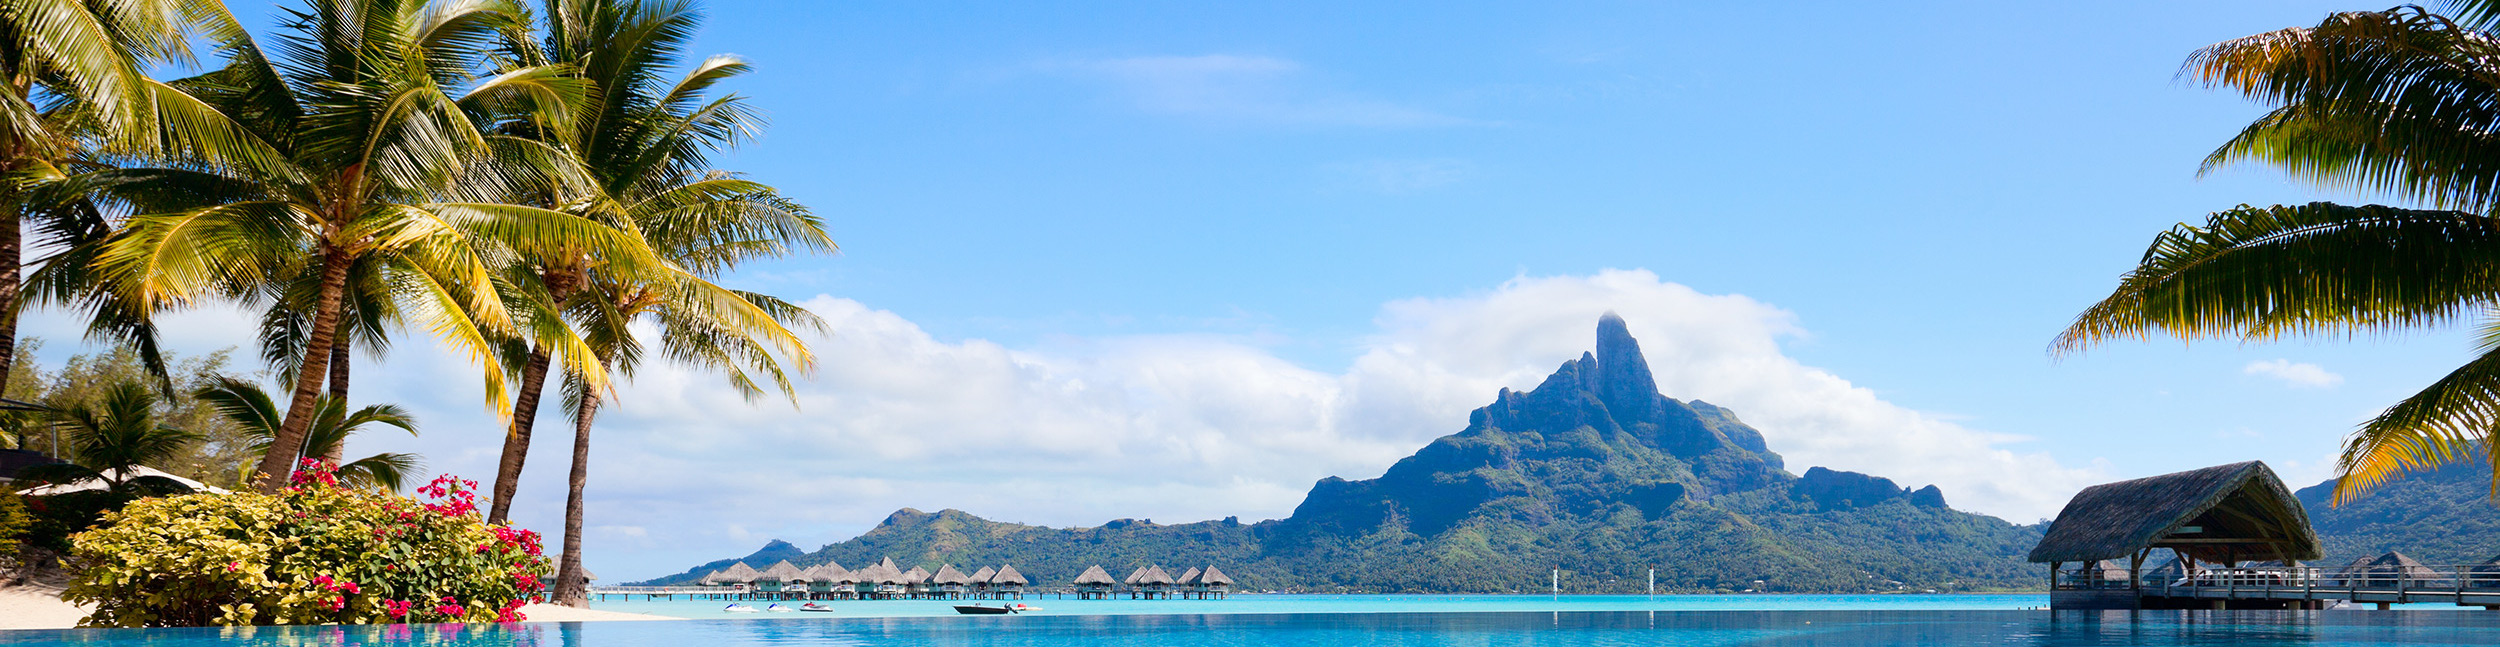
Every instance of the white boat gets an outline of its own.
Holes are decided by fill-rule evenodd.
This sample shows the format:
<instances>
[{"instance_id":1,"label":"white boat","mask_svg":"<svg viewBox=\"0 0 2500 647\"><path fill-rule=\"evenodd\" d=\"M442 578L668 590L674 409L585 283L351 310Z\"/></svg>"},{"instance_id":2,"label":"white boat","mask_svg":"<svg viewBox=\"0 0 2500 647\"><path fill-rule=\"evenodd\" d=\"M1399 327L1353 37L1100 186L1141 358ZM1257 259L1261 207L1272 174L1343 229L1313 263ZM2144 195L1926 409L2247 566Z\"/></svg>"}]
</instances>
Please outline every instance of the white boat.
<instances>
[{"instance_id":1,"label":"white boat","mask_svg":"<svg viewBox=\"0 0 2500 647\"><path fill-rule=\"evenodd\" d=\"M723 608L723 612L736 613L754 613L759 611L755 608L747 605L732 603Z\"/></svg>"},{"instance_id":2,"label":"white boat","mask_svg":"<svg viewBox=\"0 0 2500 647\"><path fill-rule=\"evenodd\" d=\"M791 607L787 607L775 603L767 606L764 610L771 612L792 612L796 610Z\"/></svg>"},{"instance_id":3,"label":"white boat","mask_svg":"<svg viewBox=\"0 0 2500 647\"><path fill-rule=\"evenodd\" d=\"M833 606L819 604L811 602L801 606L798 610L809 612L832 612L835 610Z\"/></svg>"}]
</instances>

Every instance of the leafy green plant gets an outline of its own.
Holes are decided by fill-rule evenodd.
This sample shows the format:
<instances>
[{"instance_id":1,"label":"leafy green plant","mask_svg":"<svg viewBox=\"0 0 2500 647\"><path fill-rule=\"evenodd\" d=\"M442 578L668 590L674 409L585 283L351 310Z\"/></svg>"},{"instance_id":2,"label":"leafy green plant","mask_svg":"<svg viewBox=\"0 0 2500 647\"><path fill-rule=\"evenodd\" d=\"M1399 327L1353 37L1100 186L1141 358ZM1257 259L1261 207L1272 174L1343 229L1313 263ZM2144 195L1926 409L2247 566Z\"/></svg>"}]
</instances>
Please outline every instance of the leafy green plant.
<instances>
[{"instance_id":1,"label":"leafy green plant","mask_svg":"<svg viewBox=\"0 0 2500 647\"><path fill-rule=\"evenodd\" d=\"M291 485L274 494L189 495L140 500L107 517L108 526L75 536L69 562L80 571L62 599L95 604L96 611L81 623L93 627L126 627L341 623L516 621L519 607L533 598L548 567L536 533L482 522L474 503L475 482L444 476L419 489L424 502L375 489L340 487L329 463L309 459L291 475Z\"/></svg>"},{"instance_id":2,"label":"leafy green plant","mask_svg":"<svg viewBox=\"0 0 2500 647\"><path fill-rule=\"evenodd\" d=\"M24 498L12 489L0 487L0 563L12 562L20 552L34 523L34 519L24 502Z\"/></svg>"}]
</instances>

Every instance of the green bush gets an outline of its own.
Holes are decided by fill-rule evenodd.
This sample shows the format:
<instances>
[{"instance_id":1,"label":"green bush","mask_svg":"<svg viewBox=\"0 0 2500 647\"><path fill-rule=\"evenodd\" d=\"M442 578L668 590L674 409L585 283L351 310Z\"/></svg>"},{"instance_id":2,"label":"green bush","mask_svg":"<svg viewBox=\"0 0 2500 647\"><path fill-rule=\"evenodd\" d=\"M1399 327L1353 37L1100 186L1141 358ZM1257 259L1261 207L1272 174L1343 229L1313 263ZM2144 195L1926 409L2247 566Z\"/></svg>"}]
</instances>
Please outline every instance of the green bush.
<instances>
[{"instance_id":1,"label":"green bush","mask_svg":"<svg viewBox=\"0 0 2500 647\"><path fill-rule=\"evenodd\" d=\"M62 599L96 604L83 626L114 627L407 622L475 622L520 620L517 608L534 596L547 569L536 533L482 523L474 504L475 483L445 476L418 490L430 499L422 502L383 491L339 487L328 465L309 461L281 494L197 494L139 500L105 517L107 526L73 536L70 563L80 572Z\"/></svg>"},{"instance_id":2,"label":"green bush","mask_svg":"<svg viewBox=\"0 0 2500 647\"><path fill-rule=\"evenodd\" d=\"M24 497L9 488L0 488L0 565L13 564L33 525L34 519L25 504Z\"/></svg>"}]
</instances>

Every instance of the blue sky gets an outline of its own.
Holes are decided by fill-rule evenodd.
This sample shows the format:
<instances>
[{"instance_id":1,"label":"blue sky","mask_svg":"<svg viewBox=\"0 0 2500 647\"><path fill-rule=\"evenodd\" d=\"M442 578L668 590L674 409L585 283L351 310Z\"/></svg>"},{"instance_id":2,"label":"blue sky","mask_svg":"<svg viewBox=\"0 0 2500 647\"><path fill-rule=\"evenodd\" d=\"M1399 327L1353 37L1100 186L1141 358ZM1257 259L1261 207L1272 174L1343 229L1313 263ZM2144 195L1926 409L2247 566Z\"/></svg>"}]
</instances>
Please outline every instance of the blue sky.
<instances>
[{"instance_id":1,"label":"blue sky","mask_svg":"<svg viewBox=\"0 0 2500 647\"><path fill-rule=\"evenodd\" d=\"M2241 203L2367 200L2252 167L2196 175L2208 151L2262 109L2175 78L2186 55L2201 45L2378 6L2311 2L2083 3L856 3L715 1L695 54L737 53L760 71L735 85L774 120L770 133L723 164L782 188L814 208L844 248L841 254L753 267L737 283L818 303L852 328L805 409L759 404L748 427L705 431L703 421L632 405L711 389L700 375L650 374L608 424L620 471L664 474L695 489L599 491L595 482L593 570L637 578L744 551L769 536L810 546L854 535L899 505L964 508L1054 526L1163 514L1163 520L1281 516L1311 476L1280 463L1365 478L1430 437L1461 428L1497 385L1524 386L1586 346L1594 312L1613 306L1630 317L1657 364L1662 336L1757 343L1748 361L1695 351L1692 367L1777 364L1778 379L1695 367L1674 397L1726 396L1785 407L1761 390L1819 383L1837 389L1799 407L1862 398L1864 407L1783 420L1779 411L1737 410L1795 456L1832 456L1846 467L1886 475L1995 479L1955 470L1996 459L1981 451L1889 454L1837 448L1977 438L2006 468L2047 465L2036 490L1970 498L1967 505L2027 523L2085 483L2254 458L2275 464L2288 480L2322 479L2338 440L2361 419L2454 367L2471 349L2459 331L2248 344L2121 343L2059 361L2049 339L2076 313L2112 287L2157 231ZM1127 490L1050 470L1021 470L1015 456L950 456L944 447L906 447L894 435L974 439L1060 418L1121 421L1095 459L1125 461L1171 449L1196 490ZM475 378L409 343L374 396L429 414L434 468L490 475L493 417L477 409L475 387L443 389ZM1298 449L1340 460L1310 466L1237 439L1246 429L1294 429L1294 419L1258 419L1280 401L1347 403L1353 413L1322 415L1332 432ZM1094 388L1128 394L1080 416L951 387L1033 376L1053 388ZM703 498L752 490L759 497L808 497L824 509L769 518L705 516ZM552 528L560 506L560 443L543 441L523 520ZM195 350L250 343L236 316L202 328L184 343ZM1187 390L1154 357L1210 357L1194 367L1237 366ZM926 483L860 465L995 466ZM740 432L781 441L751 447L760 465L695 450L754 443ZM1400 400L1381 375L1444 375ZM1432 317L1518 320L1498 336ZM931 390L915 394L896 375L962 365L964 373L922 375ZM930 410L996 407L987 417L948 418ZM1886 436L1893 427L1935 426L1942 435Z\"/></svg>"}]
</instances>

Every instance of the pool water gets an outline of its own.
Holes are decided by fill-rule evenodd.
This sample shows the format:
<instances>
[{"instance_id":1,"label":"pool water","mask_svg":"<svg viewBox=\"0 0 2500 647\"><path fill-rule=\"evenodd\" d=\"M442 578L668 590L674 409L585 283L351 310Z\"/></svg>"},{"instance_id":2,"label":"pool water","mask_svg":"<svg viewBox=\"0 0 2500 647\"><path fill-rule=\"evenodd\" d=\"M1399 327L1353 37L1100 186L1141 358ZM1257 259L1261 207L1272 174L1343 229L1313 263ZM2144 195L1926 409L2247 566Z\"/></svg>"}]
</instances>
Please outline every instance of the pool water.
<instances>
[{"instance_id":1,"label":"pool water","mask_svg":"<svg viewBox=\"0 0 2500 647\"><path fill-rule=\"evenodd\" d=\"M1080 600L1041 596L1005 601L894 600L820 602L831 607L831 612L733 613L723 610L729 603L721 600L593 601L594 609L698 619L733 618L806 620L833 617L900 617L957 616L952 607L959 604L995 605L1021 603L1042 608L1042 615L1149 615L1317 613L1693 611L1860 610L2016 610L2046 607L2046 594L1830 595L1303 595L1257 594L1218 600ZM772 602L752 601L738 604L760 609ZM783 607L795 607L805 602L779 602Z\"/></svg>"},{"instance_id":2,"label":"pool water","mask_svg":"<svg viewBox=\"0 0 2500 647\"><path fill-rule=\"evenodd\" d=\"M124 647L399 645L439 647L654 647L823 645L834 646L1160 647L1170 645L1218 647L1424 646L1759 646L1844 647L1911 645L2072 646L2092 645L2195 646L2500 645L2500 613L2332 612L1884 611L1715 611L1396 613L1069 616L1064 615L830 619L814 622L757 620L132 630L0 631L0 643L38 647L78 645Z\"/></svg>"}]
</instances>

